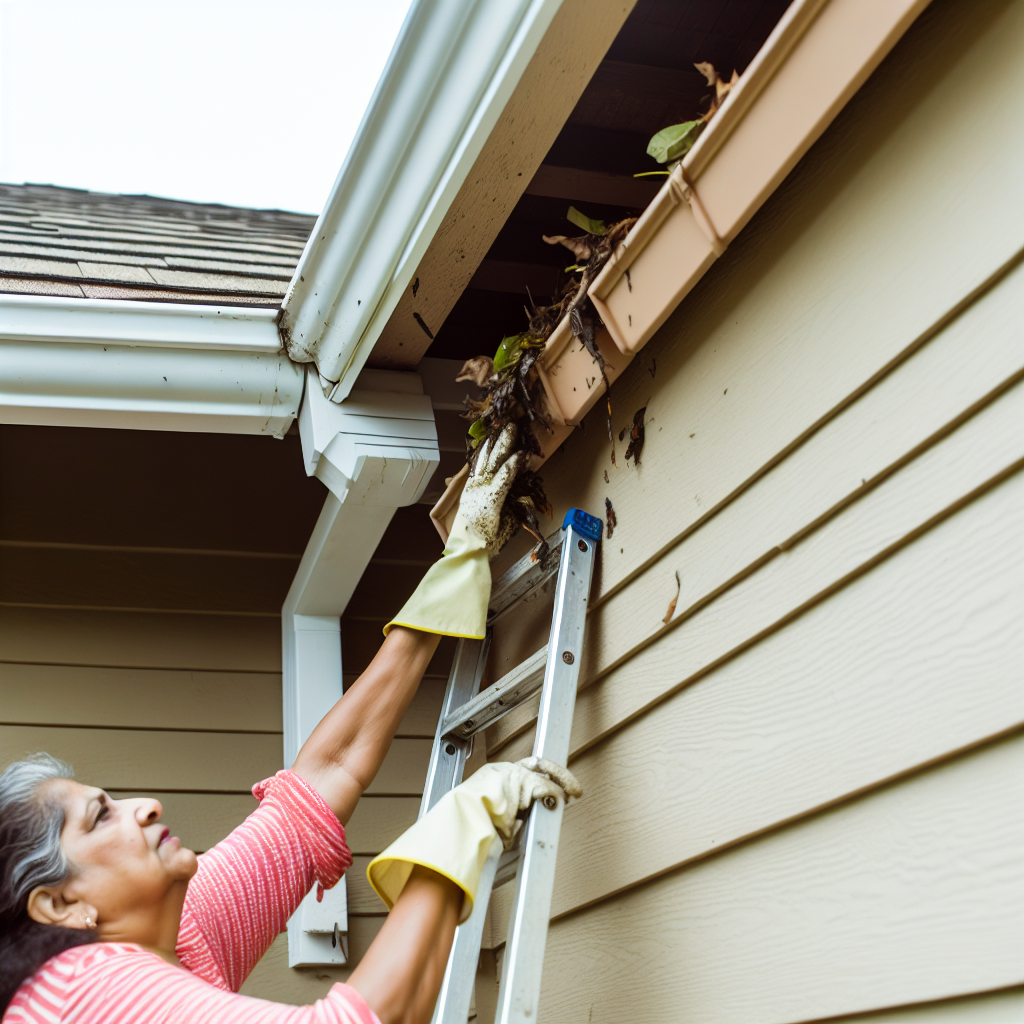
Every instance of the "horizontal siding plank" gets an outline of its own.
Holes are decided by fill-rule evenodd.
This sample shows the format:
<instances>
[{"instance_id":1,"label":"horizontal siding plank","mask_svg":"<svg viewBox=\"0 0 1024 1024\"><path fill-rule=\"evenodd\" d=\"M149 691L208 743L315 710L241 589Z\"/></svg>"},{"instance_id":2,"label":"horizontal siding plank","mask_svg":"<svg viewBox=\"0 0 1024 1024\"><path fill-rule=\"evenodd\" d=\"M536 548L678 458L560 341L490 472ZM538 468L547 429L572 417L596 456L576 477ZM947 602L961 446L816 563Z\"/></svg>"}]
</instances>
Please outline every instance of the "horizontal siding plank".
<instances>
[{"instance_id":1,"label":"horizontal siding plank","mask_svg":"<svg viewBox=\"0 0 1024 1024\"><path fill-rule=\"evenodd\" d=\"M44 751L72 763L81 782L107 789L154 790L190 790L245 793L257 782L274 774L281 767L282 743L278 735L63 728L46 726L0 726L0 759L5 763L36 751Z\"/></svg>"},{"instance_id":2,"label":"horizontal siding plank","mask_svg":"<svg viewBox=\"0 0 1024 1024\"><path fill-rule=\"evenodd\" d=\"M320 966L308 968L289 968L288 963L287 938L284 933L277 937L239 990L243 995L294 1005L310 1005L326 996L333 983L345 983L383 925L384 916L364 917L350 916L348 934L350 963L341 967Z\"/></svg>"},{"instance_id":3,"label":"horizontal siding plank","mask_svg":"<svg viewBox=\"0 0 1024 1024\"><path fill-rule=\"evenodd\" d=\"M654 565L590 612L580 686L584 688L659 633L670 600L676 595L675 571L679 572L681 587L674 615L678 619L786 548L796 538L892 471L930 439L936 438L1024 371L1024 336L1018 326L1024 318L1024 266L1019 266L913 356ZM497 630L494 658L504 672L546 639L549 604L516 617L513 629ZM488 737L492 748L521 731L527 715L526 709L495 727ZM677 480L665 479L662 488L677 488ZM602 550L614 548L614 538Z\"/></svg>"},{"instance_id":4,"label":"horizontal siding plank","mask_svg":"<svg viewBox=\"0 0 1024 1024\"><path fill-rule=\"evenodd\" d=\"M1024 478L1017 477L1018 501L1011 504L1001 488L986 496L835 596L575 759L571 766L584 787L585 798L567 808L562 829L552 915L562 915L773 827L811 813L1024 723L1024 632L1017 628L1024 606L1024 550L1019 525L1024 504ZM511 886L494 895L494 935L505 935ZM671 795L669 800L638 798L638 793Z\"/></svg>"},{"instance_id":5,"label":"horizontal siding plank","mask_svg":"<svg viewBox=\"0 0 1024 1024\"><path fill-rule=\"evenodd\" d=\"M87 610L5 607L0 610L0 662L230 671L281 672L281 620L269 617L156 614Z\"/></svg>"},{"instance_id":6,"label":"horizontal siding plank","mask_svg":"<svg viewBox=\"0 0 1024 1024\"><path fill-rule=\"evenodd\" d=\"M280 732L282 727L281 673L234 673L0 663L0 683L4 695L0 711L0 720L7 723L176 729Z\"/></svg>"},{"instance_id":7,"label":"horizontal siding plank","mask_svg":"<svg viewBox=\"0 0 1024 1024\"><path fill-rule=\"evenodd\" d=\"M233 792L248 793L252 785L281 769L282 747L281 736L259 734L143 731L30 726L0 726L0 761L7 762L41 749L72 763L81 781L107 789ZM424 739L396 739L370 787L368 793L411 795L421 794L432 742Z\"/></svg>"},{"instance_id":8,"label":"horizontal siding plank","mask_svg":"<svg viewBox=\"0 0 1024 1024\"><path fill-rule=\"evenodd\" d=\"M648 1024L803 1021L1017 985L1024 979L1024 880L1019 852L1024 844L1024 737L981 750L877 793L553 923L548 935L538 1021L618 1022L635 1019L638 1006Z\"/></svg>"},{"instance_id":9,"label":"horizontal siding plank","mask_svg":"<svg viewBox=\"0 0 1024 1024\"><path fill-rule=\"evenodd\" d=\"M257 613L277 616L299 563L298 557L269 559L232 554L101 549L88 549L6 546L3 551L4 572L0 580L0 601L8 604L182 611L192 613Z\"/></svg>"},{"instance_id":10,"label":"horizontal siding plank","mask_svg":"<svg viewBox=\"0 0 1024 1024\"><path fill-rule=\"evenodd\" d=\"M1017 987L999 992L992 992L924 1004L896 1007L867 1014L859 1014L853 1017L830 1018L828 1024L1018 1024L1024 1020L1024 988Z\"/></svg>"},{"instance_id":11,"label":"horizontal siding plank","mask_svg":"<svg viewBox=\"0 0 1024 1024\"><path fill-rule=\"evenodd\" d=\"M367 878L366 870L373 857L367 855L355 855L353 864L346 874L348 889L347 893L349 912L353 914L370 915L387 913L387 909L384 903L371 887Z\"/></svg>"},{"instance_id":12,"label":"horizontal siding plank","mask_svg":"<svg viewBox=\"0 0 1024 1024\"><path fill-rule=\"evenodd\" d=\"M933 518L951 513L965 497L1015 467L1024 454L1024 436L1018 427L1024 416L1024 384L1019 384L945 439L814 532L690 617L676 620L657 643L647 647L578 696L570 751L577 753L720 662L783 625L787 618L826 596L915 536ZM1009 511L1018 508L1019 482L998 490ZM500 753L503 759L517 755L529 738L522 735Z\"/></svg>"},{"instance_id":13,"label":"horizontal siding plank","mask_svg":"<svg viewBox=\"0 0 1024 1024\"><path fill-rule=\"evenodd\" d=\"M352 853L375 855L380 852L417 820L421 796L399 797L381 797L367 794L360 799L346 828L346 837Z\"/></svg>"},{"instance_id":14,"label":"horizontal siding plank","mask_svg":"<svg viewBox=\"0 0 1024 1024\"><path fill-rule=\"evenodd\" d=\"M614 544L606 545L595 596L604 597L660 555L707 513L752 480L929 332L1020 252L1024 244L1024 136L1015 128L1024 121L1024 67L1016 59L1022 14L1010 5L993 4L974 11L945 7L927 43L908 40L903 59L891 57L821 139L617 382L612 397L614 434L630 424L636 409L647 407L646 443L641 468L611 465L604 409L594 408L587 433L578 432L546 466L544 475L557 517L573 505L599 512L610 497L619 518ZM1015 64L993 97L981 82L962 84L972 65L1001 66ZM971 121L969 134L948 154L949 119ZM937 212L957 208L963 213L952 219Z\"/></svg>"}]
</instances>

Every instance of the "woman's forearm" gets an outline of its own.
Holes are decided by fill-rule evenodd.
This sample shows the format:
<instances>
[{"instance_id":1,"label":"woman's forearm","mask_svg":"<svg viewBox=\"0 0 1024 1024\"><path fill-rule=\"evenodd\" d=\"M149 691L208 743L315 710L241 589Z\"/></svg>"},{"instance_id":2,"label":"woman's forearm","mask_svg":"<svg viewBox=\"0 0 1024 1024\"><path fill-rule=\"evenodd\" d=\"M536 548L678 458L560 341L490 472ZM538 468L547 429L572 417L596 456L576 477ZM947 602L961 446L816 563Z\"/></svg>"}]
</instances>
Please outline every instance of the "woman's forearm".
<instances>
[{"instance_id":1,"label":"woman's forearm","mask_svg":"<svg viewBox=\"0 0 1024 1024\"><path fill-rule=\"evenodd\" d=\"M360 796L377 773L406 710L438 645L440 636L394 625L371 663L317 726L301 749L292 770L315 788L343 823L347 822Z\"/></svg>"},{"instance_id":2,"label":"woman's forearm","mask_svg":"<svg viewBox=\"0 0 1024 1024\"><path fill-rule=\"evenodd\" d=\"M380 932L350 977L348 984L357 989L384 1024L426 1024L430 1021L443 978L463 901L463 891L448 879L423 867L415 867L399 898Z\"/></svg>"}]
</instances>

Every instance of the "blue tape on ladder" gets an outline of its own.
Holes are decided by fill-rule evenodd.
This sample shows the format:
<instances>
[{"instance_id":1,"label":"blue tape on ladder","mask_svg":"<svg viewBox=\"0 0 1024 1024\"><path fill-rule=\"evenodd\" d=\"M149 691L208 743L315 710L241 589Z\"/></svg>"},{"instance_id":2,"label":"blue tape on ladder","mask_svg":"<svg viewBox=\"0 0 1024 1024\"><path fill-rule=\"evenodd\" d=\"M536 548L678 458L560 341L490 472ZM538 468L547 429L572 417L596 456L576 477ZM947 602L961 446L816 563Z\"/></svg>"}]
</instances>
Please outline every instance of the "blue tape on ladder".
<instances>
[{"instance_id":1,"label":"blue tape on ladder","mask_svg":"<svg viewBox=\"0 0 1024 1024\"><path fill-rule=\"evenodd\" d=\"M602 520L591 515L580 509L575 508L569 510L565 515L562 526L563 530L570 525L596 542L600 542L602 536L603 524Z\"/></svg>"}]
</instances>

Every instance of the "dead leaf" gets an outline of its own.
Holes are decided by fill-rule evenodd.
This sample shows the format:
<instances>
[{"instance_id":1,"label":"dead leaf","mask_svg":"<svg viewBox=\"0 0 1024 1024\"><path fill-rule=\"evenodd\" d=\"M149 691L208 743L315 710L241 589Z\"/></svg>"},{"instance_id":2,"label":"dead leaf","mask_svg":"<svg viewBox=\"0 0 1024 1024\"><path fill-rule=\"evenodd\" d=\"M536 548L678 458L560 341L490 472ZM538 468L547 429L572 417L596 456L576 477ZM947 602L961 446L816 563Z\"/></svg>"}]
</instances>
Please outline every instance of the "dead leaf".
<instances>
[{"instance_id":1,"label":"dead leaf","mask_svg":"<svg viewBox=\"0 0 1024 1024\"><path fill-rule=\"evenodd\" d=\"M456 382L469 381L482 388L494 372L493 361L491 357L485 356L479 356L466 361L456 377Z\"/></svg>"},{"instance_id":2,"label":"dead leaf","mask_svg":"<svg viewBox=\"0 0 1024 1024\"><path fill-rule=\"evenodd\" d=\"M606 518L607 536L609 539L612 537L614 530L617 526L617 518L610 499L606 497L605 502Z\"/></svg>"},{"instance_id":3,"label":"dead leaf","mask_svg":"<svg viewBox=\"0 0 1024 1024\"><path fill-rule=\"evenodd\" d=\"M681 591L681 583L678 571L675 571L675 578L677 586L677 590L675 595L670 602L665 616L662 621L666 625L670 622L675 612L677 604Z\"/></svg>"},{"instance_id":4,"label":"dead leaf","mask_svg":"<svg viewBox=\"0 0 1024 1024\"><path fill-rule=\"evenodd\" d=\"M587 263L593 254L593 248L587 240L587 236L572 238L562 235L556 235L552 236L542 235L543 241L550 245L560 244L573 253L579 263Z\"/></svg>"},{"instance_id":5,"label":"dead leaf","mask_svg":"<svg viewBox=\"0 0 1024 1024\"><path fill-rule=\"evenodd\" d=\"M627 461L632 458L636 467L641 465L641 455L645 440L645 433L644 418L646 411L646 405L635 413L630 431L630 440L625 457Z\"/></svg>"},{"instance_id":6,"label":"dead leaf","mask_svg":"<svg viewBox=\"0 0 1024 1024\"><path fill-rule=\"evenodd\" d=\"M708 85L715 88L715 96L708 111L700 119L705 122L710 120L729 94L734 86L739 83L739 74L735 69L728 80L722 78L712 64L708 62L694 63L695 68L706 78Z\"/></svg>"}]
</instances>

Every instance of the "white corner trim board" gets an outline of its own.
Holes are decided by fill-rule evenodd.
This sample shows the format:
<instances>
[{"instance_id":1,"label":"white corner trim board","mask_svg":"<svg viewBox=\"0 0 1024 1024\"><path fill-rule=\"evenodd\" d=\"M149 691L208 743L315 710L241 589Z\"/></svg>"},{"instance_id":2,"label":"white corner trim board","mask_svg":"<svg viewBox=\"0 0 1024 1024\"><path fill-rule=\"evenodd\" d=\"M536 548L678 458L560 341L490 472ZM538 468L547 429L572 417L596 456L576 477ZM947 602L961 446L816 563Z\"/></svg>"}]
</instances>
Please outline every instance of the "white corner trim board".
<instances>
[{"instance_id":1,"label":"white corner trim board","mask_svg":"<svg viewBox=\"0 0 1024 1024\"><path fill-rule=\"evenodd\" d=\"M296 417L302 396L303 374L282 352L275 324L276 310L123 301L83 300L14 295L0 297L0 423L283 435Z\"/></svg>"},{"instance_id":2,"label":"white corner trim board","mask_svg":"<svg viewBox=\"0 0 1024 1024\"><path fill-rule=\"evenodd\" d=\"M434 234L478 155L562 1L558 0L415 0L355 139L293 277L282 307L281 332L292 359L316 364L334 401L346 398Z\"/></svg>"},{"instance_id":3,"label":"white corner trim board","mask_svg":"<svg viewBox=\"0 0 1024 1024\"><path fill-rule=\"evenodd\" d=\"M291 766L304 740L342 694L342 661L340 618L397 508L418 501L440 459L430 397L423 394L419 377L406 372L369 371L344 405L334 405L322 393L315 368L308 367L309 380L299 420L306 472L321 479L330 490L282 609L282 678L284 765ZM343 881L319 903L309 894L288 924L289 963L291 967L346 963L347 906Z\"/></svg>"}]
</instances>

